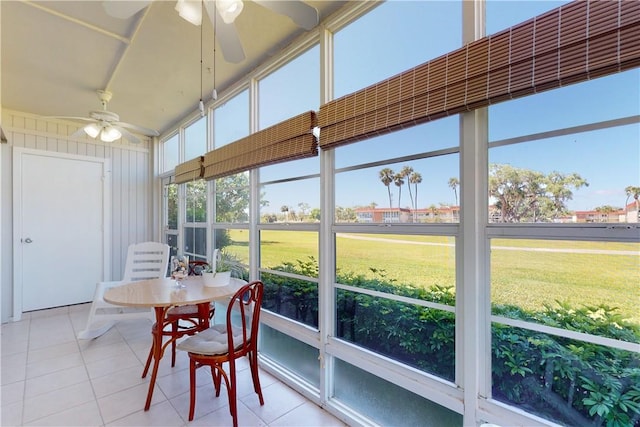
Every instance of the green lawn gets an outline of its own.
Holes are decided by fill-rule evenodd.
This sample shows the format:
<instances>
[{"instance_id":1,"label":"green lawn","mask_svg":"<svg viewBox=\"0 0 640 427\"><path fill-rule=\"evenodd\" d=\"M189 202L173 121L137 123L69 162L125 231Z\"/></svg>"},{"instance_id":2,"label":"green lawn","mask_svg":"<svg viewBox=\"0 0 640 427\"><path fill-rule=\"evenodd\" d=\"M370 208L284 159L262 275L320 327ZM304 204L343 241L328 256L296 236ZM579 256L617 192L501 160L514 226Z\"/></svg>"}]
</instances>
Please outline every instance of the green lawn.
<instances>
[{"instance_id":1,"label":"green lawn","mask_svg":"<svg viewBox=\"0 0 640 427\"><path fill-rule=\"evenodd\" d=\"M539 310L546 304L552 304L556 301L566 301L576 307L602 304L618 308L623 317L640 325L640 243L580 242L494 239L492 243L491 265L492 303L516 305L529 310ZM361 274L371 278L381 274L387 278L402 283L428 287L434 285L455 285L455 252L453 238L436 236L338 235L336 244L337 262L339 272ZM264 231L261 250L262 267L271 267L298 260L307 261L310 255L318 260L318 247L317 234L309 232ZM377 273L371 272L371 268L378 269Z\"/></svg>"}]
</instances>

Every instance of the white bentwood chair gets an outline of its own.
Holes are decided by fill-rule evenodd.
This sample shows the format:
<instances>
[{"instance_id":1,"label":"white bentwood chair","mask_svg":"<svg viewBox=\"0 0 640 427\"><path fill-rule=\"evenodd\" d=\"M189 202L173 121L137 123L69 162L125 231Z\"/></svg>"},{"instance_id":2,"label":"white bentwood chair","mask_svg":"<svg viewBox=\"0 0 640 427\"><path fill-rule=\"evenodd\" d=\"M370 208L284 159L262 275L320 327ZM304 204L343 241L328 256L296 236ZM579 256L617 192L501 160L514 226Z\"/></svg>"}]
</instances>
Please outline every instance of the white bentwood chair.
<instances>
[{"instance_id":1,"label":"white bentwood chair","mask_svg":"<svg viewBox=\"0 0 640 427\"><path fill-rule=\"evenodd\" d=\"M92 339L100 336L109 330L117 321L133 319L148 319L152 321L156 317L151 309L142 310L128 309L105 302L103 296L107 289L126 283L135 281L162 278L167 276L170 249L167 244L156 242L145 242L129 245L124 272L122 280L97 283L92 304L90 310L86 327L78 335L78 339Z\"/></svg>"}]
</instances>

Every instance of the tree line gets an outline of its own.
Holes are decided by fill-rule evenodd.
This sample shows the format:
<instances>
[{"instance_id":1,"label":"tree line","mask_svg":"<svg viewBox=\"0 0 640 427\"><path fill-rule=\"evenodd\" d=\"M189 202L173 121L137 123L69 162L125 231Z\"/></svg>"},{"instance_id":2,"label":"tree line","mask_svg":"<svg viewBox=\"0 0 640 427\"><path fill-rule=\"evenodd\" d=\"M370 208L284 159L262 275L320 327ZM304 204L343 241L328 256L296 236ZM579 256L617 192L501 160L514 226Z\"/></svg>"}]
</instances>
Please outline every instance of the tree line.
<instances>
[{"instance_id":1,"label":"tree line","mask_svg":"<svg viewBox=\"0 0 640 427\"><path fill-rule=\"evenodd\" d=\"M554 171L547 174L537 171L514 167L507 164L490 164L488 187L490 200L500 222L550 222L570 213L567 204L573 197L573 192L590 184L577 173L565 173ZM217 180L216 221L233 223L246 221L249 199L249 185L247 174L237 174ZM403 191L405 187L409 195L411 209L415 212L418 208L418 186L422 181L422 175L409 166L403 166L398 173L387 167L380 170L378 175L380 180L387 189L389 207L393 209L392 184L398 189L397 207L401 207ZM187 203L186 220L190 222L201 222L206 220L206 180L191 182L187 187ZM297 212L291 207L283 205L280 210L282 218L286 221L318 221L320 217L319 208L311 208L307 203L299 203ZM640 210L640 186L627 186L624 190L626 197L623 208L606 205L594 208L596 212L609 213L624 210L626 218L630 199L634 200L636 212ZM168 186L169 216L168 221L170 228L177 226L177 186ZM356 215L353 208L336 207L336 213L341 221L356 221ZM453 189L456 207L458 204L458 190L460 185L458 177L451 177L448 181L448 186ZM265 222L275 222L281 219L274 214L266 214L262 219ZM261 206L267 206L269 201L261 200Z\"/></svg>"},{"instance_id":2,"label":"tree line","mask_svg":"<svg viewBox=\"0 0 640 427\"><path fill-rule=\"evenodd\" d=\"M490 164L488 186L489 196L493 207L498 215L498 222L551 222L570 213L567 204L573 197L573 191L589 186L588 181L577 173L565 173L554 171L547 174L529 169L517 168L507 164ZM380 170L378 176L382 184L386 187L389 200L389 208L393 208L391 185L394 184L398 189L398 199L397 208L401 207L402 188L406 183L411 201L411 210L418 210L418 185L422 180L422 175L409 166L403 166L398 173L387 167ZM634 197L637 211L640 206L640 186L626 186L625 191L626 198L624 208L626 217L629 198ZM451 177L448 181L448 186L453 190L456 207L458 204L459 178ZM594 209L603 212L614 212L623 209L610 206L603 206Z\"/></svg>"}]
</instances>

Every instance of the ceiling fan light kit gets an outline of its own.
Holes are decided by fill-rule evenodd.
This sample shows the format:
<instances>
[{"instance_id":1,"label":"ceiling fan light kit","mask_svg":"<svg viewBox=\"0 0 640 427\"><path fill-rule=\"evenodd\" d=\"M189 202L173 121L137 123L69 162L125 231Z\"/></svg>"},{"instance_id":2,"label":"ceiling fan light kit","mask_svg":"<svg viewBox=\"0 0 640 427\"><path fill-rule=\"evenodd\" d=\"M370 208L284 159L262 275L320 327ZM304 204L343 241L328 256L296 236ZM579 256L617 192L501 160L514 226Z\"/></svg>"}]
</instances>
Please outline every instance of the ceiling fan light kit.
<instances>
[{"instance_id":1,"label":"ceiling fan light kit","mask_svg":"<svg viewBox=\"0 0 640 427\"><path fill-rule=\"evenodd\" d=\"M96 123L91 123L87 125L84 128L85 133L90 137L95 139L99 134L101 130Z\"/></svg>"},{"instance_id":2,"label":"ceiling fan light kit","mask_svg":"<svg viewBox=\"0 0 640 427\"><path fill-rule=\"evenodd\" d=\"M121 132L112 126L108 126L104 127L101 132L100 135L101 140L105 142L112 142L122 137L122 136Z\"/></svg>"},{"instance_id":3,"label":"ceiling fan light kit","mask_svg":"<svg viewBox=\"0 0 640 427\"><path fill-rule=\"evenodd\" d=\"M102 128L95 123L92 123L84 127L85 133L90 137L96 139L99 135L102 142L112 142L122 137L122 133L112 126L107 125Z\"/></svg>"},{"instance_id":4,"label":"ceiling fan light kit","mask_svg":"<svg viewBox=\"0 0 640 427\"><path fill-rule=\"evenodd\" d=\"M178 12L180 17L197 26L201 25L202 21L202 5L200 0L178 0L175 8Z\"/></svg>"},{"instance_id":5,"label":"ceiling fan light kit","mask_svg":"<svg viewBox=\"0 0 640 427\"><path fill-rule=\"evenodd\" d=\"M242 0L216 0L219 12L223 20L227 24L232 24L242 11L244 6Z\"/></svg>"},{"instance_id":6,"label":"ceiling fan light kit","mask_svg":"<svg viewBox=\"0 0 640 427\"><path fill-rule=\"evenodd\" d=\"M201 25L202 21L202 4L200 0L178 0L175 7L178 12L180 17L195 25ZM217 6L220 14L224 22L227 24L232 24L242 11L244 6L242 0L215 0Z\"/></svg>"}]
</instances>

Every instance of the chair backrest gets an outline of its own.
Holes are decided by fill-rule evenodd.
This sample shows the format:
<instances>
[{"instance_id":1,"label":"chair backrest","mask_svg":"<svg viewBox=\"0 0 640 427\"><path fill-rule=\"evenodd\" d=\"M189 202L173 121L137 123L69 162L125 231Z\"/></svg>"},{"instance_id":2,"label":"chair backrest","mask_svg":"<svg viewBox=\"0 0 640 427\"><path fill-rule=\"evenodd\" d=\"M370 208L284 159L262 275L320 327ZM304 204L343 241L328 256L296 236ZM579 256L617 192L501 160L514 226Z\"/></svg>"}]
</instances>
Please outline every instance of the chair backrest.
<instances>
[{"instance_id":1,"label":"chair backrest","mask_svg":"<svg viewBox=\"0 0 640 427\"><path fill-rule=\"evenodd\" d=\"M234 295L230 301L227 308L226 319L228 344L230 359L234 359L245 355L253 351L257 351L258 330L260 321L260 315L264 289L264 284L260 281L253 281L241 287ZM240 335L242 336L242 341L238 342ZM233 319L239 317L234 324ZM235 351L231 351L235 346ZM241 331L237 330L241 327Z\"/></svg>"},{"instance_id":2,"label":"chair backrest","mask_svg":"<svg viewBox=\"0 0 640 427\"><path fill-rule=\"evenodd\" d=\"M122 280L127 282L151 279L162 278L167 277L170 249L168 245L160 242L145 242L141 243L129 245L123 278Z\"/></svg>"},{"instance_id":3,"label":"chair backrest","mask_svg":"<svg viewBox=\"0 0 640 427\"><path fill-rule=\"evenodd\" d=\"M208 266L209 268L209 264L207 261L201 260L189 260L188 273L188 275L202 275L202 274Z\"/></svg>"}]
</instances>

